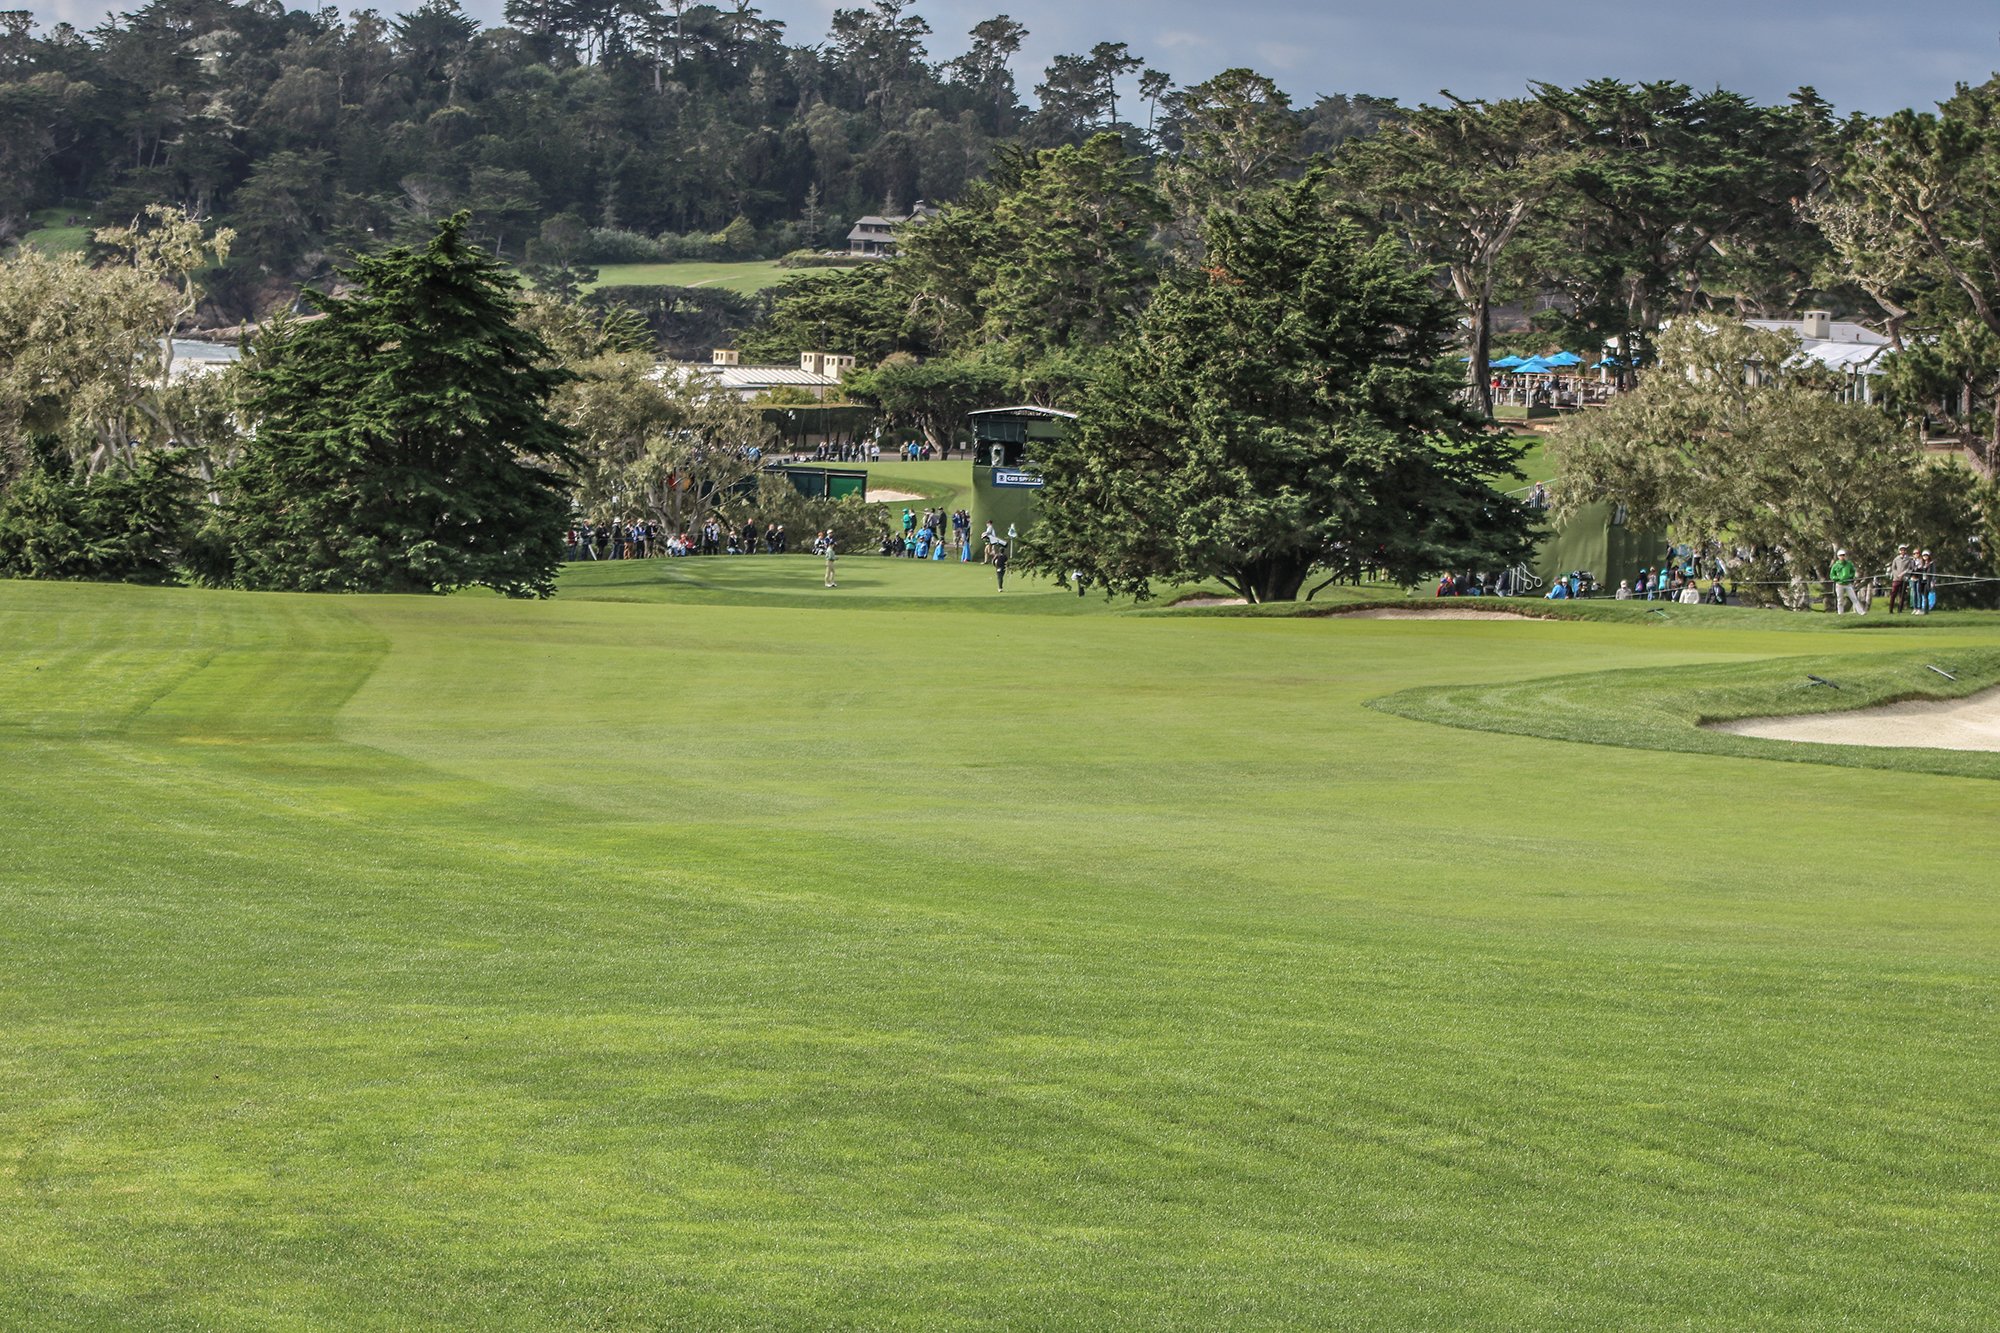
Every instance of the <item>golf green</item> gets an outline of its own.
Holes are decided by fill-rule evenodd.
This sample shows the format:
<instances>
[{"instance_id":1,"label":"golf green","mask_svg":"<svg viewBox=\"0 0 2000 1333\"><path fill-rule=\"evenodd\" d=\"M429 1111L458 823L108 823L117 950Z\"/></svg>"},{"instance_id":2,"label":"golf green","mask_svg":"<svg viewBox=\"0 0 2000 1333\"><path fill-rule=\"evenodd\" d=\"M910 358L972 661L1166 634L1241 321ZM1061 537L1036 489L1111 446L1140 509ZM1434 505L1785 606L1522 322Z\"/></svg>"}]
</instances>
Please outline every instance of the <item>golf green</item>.
<instances>
[{"instance_id":1,"label":"golf green","mask_svg":"<svg viewBox=\"0 0 2000 1333\"><path fill-rule=\"evenodd\" d=\"M1607 1327L1974 1328L2000 1319L2000 781L1471 730L1367 705L1429 689L1462 715L1466 687L1650 672L1662 687L1775 659L1991 658L2000 618L1834 633L1827 617L1422 622L1137 611L972 567L847 556L835 591L809 556L611 563L571 570L557 600L337 598L0 582L0 1327Z\"/></svg>"}]
</instances>

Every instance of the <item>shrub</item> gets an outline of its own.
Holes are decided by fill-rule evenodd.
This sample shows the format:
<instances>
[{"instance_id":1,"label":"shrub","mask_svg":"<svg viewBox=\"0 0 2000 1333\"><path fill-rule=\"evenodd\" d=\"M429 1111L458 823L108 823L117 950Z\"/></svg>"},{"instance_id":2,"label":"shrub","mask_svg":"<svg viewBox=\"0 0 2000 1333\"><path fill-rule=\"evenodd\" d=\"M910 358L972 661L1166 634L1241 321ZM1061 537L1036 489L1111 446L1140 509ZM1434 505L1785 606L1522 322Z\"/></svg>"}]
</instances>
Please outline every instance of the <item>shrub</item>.
<instances>
[{"instance_id":1,"label":"shrub","mask_svg":"<svg viewBox=\"0 0 2000 1333\"><path fill-rule=\"evenodd\" d=\"M829 528L835 533L836 547L843 555L874 553L882 536L891 529L890 507L852 497L841 499L814 499L801 494L787 477L759 475L755 496L732 497L726 513L739 528L746 519L753 519L761 526L774 522L784 526L792 551L809 550L814 535Z\"/></svg>"},{"instance_id":2,"label":"shrub","mask_svg":"<svg viewBox=\"0 0 2000 1333\"><path fill-rule=\"evenodd\" d=\"M687 233L683 234L663 233L656 240L659 261L706 261L724 258L718 233Z\"/></svg>"},{"instance_id":3,"label":"shrub","mask_svg":"<svg viewBox=\"0 0 2000 1333\"><path fill-rule=\"evenodd\" d=\"M188 552L195 544L200 511L184 457L177 451L144 452L129 466L90 477L64 457L52 441L39 442L30 465L0 497L0 576L39 579L171 584L180 581ZM206 557L199 560L201 577L211 576Z\"/></svg>"},{"instance_id":4,"label":"shrub","mask_svg":"<svg viewBox=\"0 0 2000 1333\"><path fill-rule=\"evenodd\" d=\"M727 258L747 259L756 257L759 248L759 237L755 226L744 216L738 215L714 237L718 250Z\"/></svg>"},{"instance_id":5,"label":"shrub","mask_svg":"<svg viewBox=\"0 0 2000 1333\"><path fill-rule=\"evenodd\" d=\"M845 252L833 254L807 249L789 251L776 262L783 268L818 268L851 267L857 261Z\"/></svg>"},{"instance_id":6,"label":"shrub","mask_svg":"<svg viewBox=\"0 0 2000 1333\"><path fill-rule=\"evenodd\" d=\"M594 264L619 263L643 263L662 262L667 258L660 243L644 234L615 228L592 228L582 251L582 258Z\"/></svg>"}]
</instances>

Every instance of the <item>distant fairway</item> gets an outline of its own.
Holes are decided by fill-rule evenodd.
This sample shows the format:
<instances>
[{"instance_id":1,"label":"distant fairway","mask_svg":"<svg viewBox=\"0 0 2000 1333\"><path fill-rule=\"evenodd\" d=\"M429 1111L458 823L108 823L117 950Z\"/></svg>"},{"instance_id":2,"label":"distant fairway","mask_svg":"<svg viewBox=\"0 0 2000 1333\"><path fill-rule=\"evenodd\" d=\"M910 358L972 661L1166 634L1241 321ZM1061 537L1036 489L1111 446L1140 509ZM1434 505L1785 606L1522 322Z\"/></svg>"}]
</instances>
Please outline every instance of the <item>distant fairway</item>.
<instances>
[{"instance_id":1,"label":"distant fairway","mask_svg":"<svg viewBox=\"0 0 2000 1333\"><path fill-rule=\"evenodd\" d=\"M48 255L57 256L85 250L89 247L93 230L97 224L85 210L41 209L31 215L32 228L25 233L22 240L34 245Z\"/></svg>"},{"instance_id":2,"label":"distant fairway","mask_svg":"<svg viewBox=\"0 0 2000 1333\"><path fill-rule=\"evenodd\" d=\"M800 276L839 270L823 268L788 268L771 261L719 262L686 261L666 263L609 264L598 266L598 279L594 286L658 285L717 287L747 296Z\"/></svg>"},{"instance_id":3,"label":"distant fairway","mask_svg":"<svg viewBox=\"0 0 2000 1333\"><path fill-rule=\"evenodd\" d=\"M972 465L968 459L930 460L914 462L886 459L882 462L861 464L869 472L869 495L872 500L885 491L899 491L924 497L922 502L911 502L919 511L925 506L940 506L953 510L972 507Z\"/></svg>"},{"instance_id":4,"label":"distant fairway","mask_svg":"<svg viewBox=\"0 0 2000 1333\"><path fill-rule=\"evenodd\" d=\"M835 592L809 556L580 566L555 601L292 596L0 582L0 1327L1369 1328L1976 1328L2000 1317L2000 782L1468 731L1364 706L1389 694L1629 669L1658 675L1780 658L1991 656L2000 618L1842 632L1803 616L1424 623L1119 610L1044 583L995 592L988 569L847 557ZM1554 689L1506 695L1513 709L1563 708Z\"/></svg>"}]
</instances>

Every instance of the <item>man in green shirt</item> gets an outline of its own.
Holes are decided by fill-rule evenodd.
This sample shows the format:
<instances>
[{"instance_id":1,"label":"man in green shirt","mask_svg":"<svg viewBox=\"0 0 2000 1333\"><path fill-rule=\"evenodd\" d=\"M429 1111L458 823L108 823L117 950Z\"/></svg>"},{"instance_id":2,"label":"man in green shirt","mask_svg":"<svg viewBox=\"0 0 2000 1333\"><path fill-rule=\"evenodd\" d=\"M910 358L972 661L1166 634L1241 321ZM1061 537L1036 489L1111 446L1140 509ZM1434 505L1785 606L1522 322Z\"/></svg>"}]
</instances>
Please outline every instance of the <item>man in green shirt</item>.
<instances>
[{"instance_id":1,"label":"man in green shirt","mask_svg":"<svg viewBox=\"0 0 2000 1333\"><path fill-rule=\"evenodd\" d=\"M1834 586L1836 605L1836 614L1843 614L1850 603L1857 614L1865 614L1865 608L1856 596L1854 585L1856 570L1845 548L1837 550L1835 559L1829 567L1829 579Z\"/></svg>"}]
</instances>

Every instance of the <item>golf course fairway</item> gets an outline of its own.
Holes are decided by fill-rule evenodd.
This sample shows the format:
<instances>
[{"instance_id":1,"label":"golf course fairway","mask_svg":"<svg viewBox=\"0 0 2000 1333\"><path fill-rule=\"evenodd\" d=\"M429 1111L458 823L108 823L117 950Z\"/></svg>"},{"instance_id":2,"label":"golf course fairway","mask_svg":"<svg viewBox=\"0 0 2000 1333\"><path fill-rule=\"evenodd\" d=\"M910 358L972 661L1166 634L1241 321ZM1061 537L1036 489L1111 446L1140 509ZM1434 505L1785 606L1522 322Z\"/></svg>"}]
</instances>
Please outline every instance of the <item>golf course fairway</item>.
<instances>
[{"instance_id":1,"label":"golf course fairway","mask_svg":"<svg viewBox=\"0 0 2000 1333\"><path fill-rule=\"evenodd\" d=\"M0 1327L236 1328L1972 1328L2000 1322L2000 786L1987 776L1602 743L1442 717L1415 695L1577 676L1507 706L1559 712L1595 679L1673 689L1702 671L1803 679L1788 660L1991 663L2000 616L1836 628L1820 615L1432 622L1141 610L956 565L846 557L834 591L810 556L614 563L571 570L556 600L304 596L0 582Z\"/></svg>"}]
</instances>

